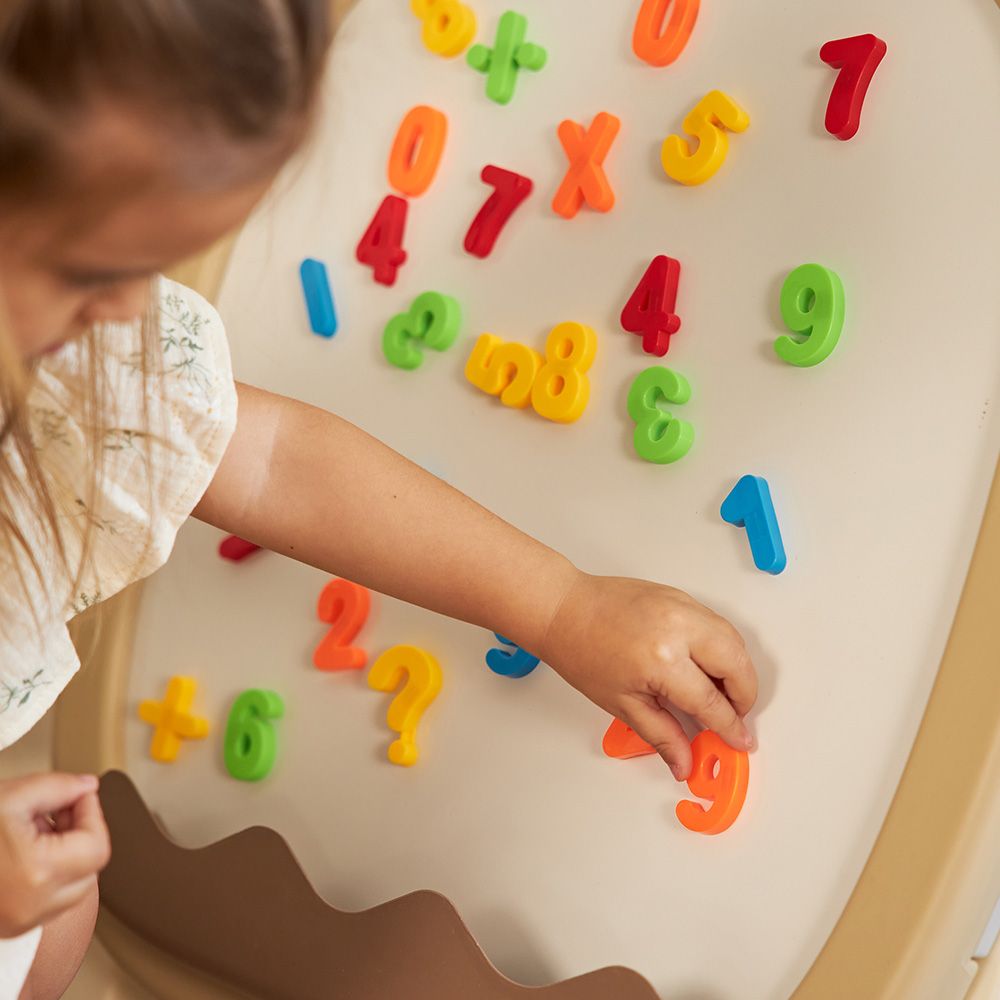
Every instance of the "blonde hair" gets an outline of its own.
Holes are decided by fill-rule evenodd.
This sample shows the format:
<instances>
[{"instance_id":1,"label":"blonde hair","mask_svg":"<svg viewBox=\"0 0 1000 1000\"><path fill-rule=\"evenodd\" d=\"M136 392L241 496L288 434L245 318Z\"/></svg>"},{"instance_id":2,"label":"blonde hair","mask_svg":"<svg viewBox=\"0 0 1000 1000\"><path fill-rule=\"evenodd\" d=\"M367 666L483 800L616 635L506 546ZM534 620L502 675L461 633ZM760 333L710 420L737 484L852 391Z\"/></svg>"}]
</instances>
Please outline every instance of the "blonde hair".
<instances>
[{"instance_id":1,"label":"blonde hair","mask_svg":"<svg viewBox=\"0 0 1000 1000\"><path fill-rule=\"evenodd\" d=\"M250 168L257 177L273 171L299 146L311 126L329 33L328 0L4 0L0 14L0 205L30 215L33 206L85 205L92 216L143 183L144 177L83 176L71 146L88 111L100 105L120 107L194 142L179 142L176 168L191 187L223 188L239 182ZM93 526L86 523L71 564L59 517L33 444L28 402L33 381L33 364L22 359L0 305L0 556L8 557L27 595L29 577L43 578L48 560L30 542L42 536L70 578L75 594L86 569L92 546ZM92 474L83 502L91 509L104 461L105 404L101 362L103 330L94 328L81 337L80 354L87 366L88 400L79 419L88 432L87 462ZM144 320L144 364L156 355L157 309L153 301ZM31 509L35 522L27 533L19 523L18 510Z\"/></svg>"}]
</instances>

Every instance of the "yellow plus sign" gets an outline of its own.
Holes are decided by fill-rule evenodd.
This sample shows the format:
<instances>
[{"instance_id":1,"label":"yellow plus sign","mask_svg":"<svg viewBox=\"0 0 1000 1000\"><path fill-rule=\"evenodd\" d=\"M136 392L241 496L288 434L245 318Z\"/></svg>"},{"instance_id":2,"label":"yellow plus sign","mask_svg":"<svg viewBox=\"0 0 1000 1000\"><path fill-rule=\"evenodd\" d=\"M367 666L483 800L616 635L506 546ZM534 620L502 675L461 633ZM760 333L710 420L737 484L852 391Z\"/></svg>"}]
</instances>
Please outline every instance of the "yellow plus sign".
<instances>
[{"instance_id":1,"label":"yellow plus sign","mask_svg":"<svg viewBox=\"0 0 1000 1000\"><path fill-rule=\"evenodd\" d=\"M177 758L181 739L202 739L208 734L209 724L207 720L194 715L190 711L198 683L191 677L174 676L169 681L165 698L160 702L149 700L142 701L139 706L139 716L145 722L155 726L150 747L150 755L157 761L170 762Z\"/></svg>"}]
</instances>

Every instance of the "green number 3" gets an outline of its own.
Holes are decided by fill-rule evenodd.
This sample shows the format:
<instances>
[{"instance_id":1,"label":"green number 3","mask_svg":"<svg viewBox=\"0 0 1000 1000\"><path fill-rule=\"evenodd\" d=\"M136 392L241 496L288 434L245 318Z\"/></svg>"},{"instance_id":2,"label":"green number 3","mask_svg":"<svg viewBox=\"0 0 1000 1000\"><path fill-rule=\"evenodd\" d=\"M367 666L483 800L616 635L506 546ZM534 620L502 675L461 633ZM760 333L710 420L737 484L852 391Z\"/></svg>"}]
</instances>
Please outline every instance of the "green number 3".
<instances>
[{"instance_id":1,"label":"green number 3","mask_svg":"<svg viewBox=\"0 0 1000 1000\"><path fill-rule=\"evenodd\" d=\"M386 325L383 335L383 353L390 363L402 369L411 370L419 368L423 361L423 353L417 344L421 343L437 351L443 351L450 347L456 339L461 321L461 310L455 298L431 291L421 294L414 300L408 312L393 316Z\"/></svg>"},{"instance_id":2,"label":"green number 3","mask_svg":"<svg viewBox=\"0 0 1000 1000\"><path fill-rule=\"evenodd\" d=\"M630 417L635 421L634 446L639 456L650 463L665 464L675 462L688 453L694 440L694 431L691 423L676 418L659 407L658 403L684 404L690 399L691 389L687 379L673 370L660 366L652 366L639 374L630 388L627 405Z\"/></svg>"},{"instance_id":3,"label":"green number 3","mask_svg":"<svg viewBox=\"0 0 1000 1000\"><path fill-rule=\"evenodd\" d=\"M845 296L841 280L835 272L817 264L803 264L791 271L785 281L780 294L780 308L784 323L793 331L805 336L801 341L787 335L779 336L774 343L774 350L782 360L799 367L815 366L827 358L837 345L844 321Z\"/></svg>"},{"instance_id":4,"label":"green number 3","mask_svg":"<svg viewBox=\"0 0 1000 1000\"><path fill-rule=\"evenodd\" d=\"M270 720L280 718L283 714L284 707L282 699L273 691L258 689L250 689L241 693L234 702L228 718L224 742L224 754L225 766L232 777L244 781L257 781L263 779L272 769L276 754L276 736L274 727Z\"/></svg>"}]
</instances>

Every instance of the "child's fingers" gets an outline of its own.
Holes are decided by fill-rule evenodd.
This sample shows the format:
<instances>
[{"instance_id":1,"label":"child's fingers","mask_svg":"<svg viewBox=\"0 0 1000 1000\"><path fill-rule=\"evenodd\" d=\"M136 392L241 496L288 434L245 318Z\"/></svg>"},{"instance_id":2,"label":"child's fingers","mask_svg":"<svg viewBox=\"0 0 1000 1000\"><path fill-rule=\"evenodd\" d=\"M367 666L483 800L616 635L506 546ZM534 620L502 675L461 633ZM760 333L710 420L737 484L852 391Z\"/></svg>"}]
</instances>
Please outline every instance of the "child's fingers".
<instances>
[{"instance_id":1,"label":"child's fingers","mask_svg":"<svg viewBox=\"0 0 1000 1000\"><path fill-rule=\"evenodd\" d=\"M83 795L94 792L98 785L97 778L92 775L75 775L55 772L28 776L14 780L7 785L7 811L19 812L26 817L32 818L40 813L54 813L71 805Z\"/></svg>"},{"instance_id":2,"label":"child's fingers","mask_svg":"<svg viewBox=\"0 0 1000 1000\"><path fill-rule=\"evenodd\" d=\"M657 705L636 699L631 702L626 713L625 723L656 750L670 768L677 781L684 781L690 772L692 763L691 745L679 722L669 711Z\"/></svg>"},{"instance_id":3,"label":"child's fingers","mask_svg":"<svg viewBox=\"0 0 1000 1000\"><path fill-rule=\"evenodd\" d=\"M687 668L683 670L677 681L669 691L669 700L680 709L697 720L706 728L715 732L734 749L744 751L751 748L752 743L749 731L731 702L696 663L689 661Z\"/></svg>"},{"instance_id":4,"label":"child's fingers","mask_svg":"<svg viewBox=\"0 0 1000 1000\"><path fill-rule=\"evenodd\" d=\"M96 873L106 865L110 856L110 841L96 794L92 793L81 798L74 807L74 825L72 829L59 833L54 832L43 839L48 862L56 867L62 880L73 881Z\"/></svg>"},{"instance_id":5,"label":"child's fingers","mask_svg":"<svg viewBox=\"0 0 1000 1000\"><path fill-rule=\"evenodd\" d=\"M72 808L72 821L74 829L86 830L108 842L109 836L98 794L94 792L80 797L74 804Z\"/></svg>"},{"instance_id":6,"label":"child's fingers","mask_svg":"<svg viewBox=\"0 0 1000 1000\"><path fill-rule=\"evenodd\" d=\"M723 681L726 693L739 717L745 716L752 708L757 696L757 679L755 669L742 637L728 622L718 619L722 624L705 630L690 643L690 654L695 663L706 673Z\"/></svg>"}]
</instances>

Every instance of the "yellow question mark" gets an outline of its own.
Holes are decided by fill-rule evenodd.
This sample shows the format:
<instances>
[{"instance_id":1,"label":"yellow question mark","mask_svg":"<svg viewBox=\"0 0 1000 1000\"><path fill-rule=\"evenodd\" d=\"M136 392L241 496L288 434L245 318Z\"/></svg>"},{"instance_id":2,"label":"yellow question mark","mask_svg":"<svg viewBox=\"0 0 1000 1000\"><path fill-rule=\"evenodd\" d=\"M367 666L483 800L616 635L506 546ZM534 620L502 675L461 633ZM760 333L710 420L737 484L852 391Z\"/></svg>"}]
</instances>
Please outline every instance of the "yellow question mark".
<instances>
[{"instance_id":1,"label":"yellow question mark","mask_svg":"<svg viewBox=\"0 0 1000 1000\"><path fill-rule=\"evenodd\" d=\"M385 692L395 691L406 673L407 679L402 691L397 694L390 704L387 713L387 725L401 735L389 746L388 757L392 763L403 766L412 766L420 756L415 741L415 731L422 714L438 694L442 681L442 670L435 658L420 648L408 645L397 645L387 650L375 661L368 675L368 683L371 688Z\"/></svg>"}]
</instances>

